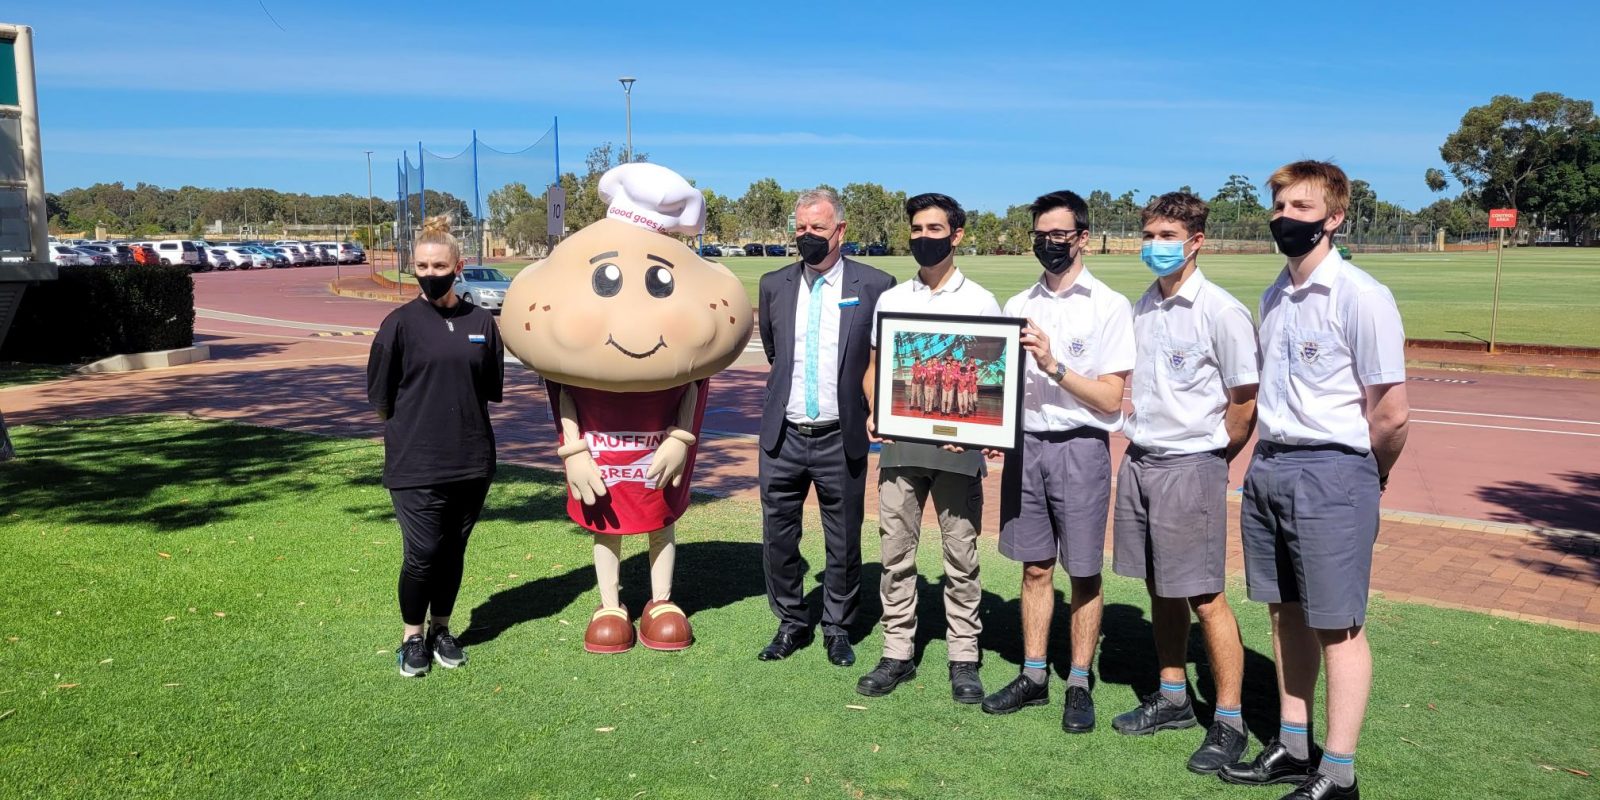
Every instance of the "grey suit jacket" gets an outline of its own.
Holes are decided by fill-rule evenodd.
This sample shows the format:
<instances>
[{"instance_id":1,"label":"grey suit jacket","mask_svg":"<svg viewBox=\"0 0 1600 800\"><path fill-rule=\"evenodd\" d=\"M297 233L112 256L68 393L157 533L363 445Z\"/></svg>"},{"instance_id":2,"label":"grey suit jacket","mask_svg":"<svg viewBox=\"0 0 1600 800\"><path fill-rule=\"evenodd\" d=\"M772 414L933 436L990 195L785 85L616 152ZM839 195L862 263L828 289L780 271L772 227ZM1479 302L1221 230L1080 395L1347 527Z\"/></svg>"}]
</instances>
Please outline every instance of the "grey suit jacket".
<instances>
[{"instance_id":1,"label":"grey suit jacket","mask_svg":"<svg viewBox=\"0 0 1600 800\"><path fill-rule=\"evenodd\" d=\"M840 307L838 373L838 404L845 454L852 459L866 457L869 445L866 430L867 402L862 388L871 348L871 328L878 297L897 282L890 274L846 257L842 259L841 297L860 299L858 304ZM792 383L796 303L805 265L800 261L763 275L759 283L758 328L770 369L767 382L759 446L770 453L776 453L786 432L784 421Z\"/></svg>"}]
</instances>

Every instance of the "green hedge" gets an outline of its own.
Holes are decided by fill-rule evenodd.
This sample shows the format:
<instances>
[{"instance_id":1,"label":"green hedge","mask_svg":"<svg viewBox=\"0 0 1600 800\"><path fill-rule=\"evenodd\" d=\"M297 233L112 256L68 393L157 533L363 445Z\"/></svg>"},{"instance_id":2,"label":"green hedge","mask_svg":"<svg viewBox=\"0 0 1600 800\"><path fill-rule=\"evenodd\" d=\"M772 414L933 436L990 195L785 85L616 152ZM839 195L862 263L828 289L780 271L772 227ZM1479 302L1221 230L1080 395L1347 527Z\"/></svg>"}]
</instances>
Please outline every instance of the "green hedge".
<instances>
[{"instance_id":1,"label":"green hedge","mask_svg":"<svg viewBox=\"0 0 1600 800\"><path fill-rule=\"evenodd\" d=\"M0 360L45 364L64 364L96 359L111 355L173 349L192 345L195 314L193 283L187 267L134 265L106 267L74 266L59 268L59 279L27 287L12 326L0 349Z\"/></svg>"}]
</instances>

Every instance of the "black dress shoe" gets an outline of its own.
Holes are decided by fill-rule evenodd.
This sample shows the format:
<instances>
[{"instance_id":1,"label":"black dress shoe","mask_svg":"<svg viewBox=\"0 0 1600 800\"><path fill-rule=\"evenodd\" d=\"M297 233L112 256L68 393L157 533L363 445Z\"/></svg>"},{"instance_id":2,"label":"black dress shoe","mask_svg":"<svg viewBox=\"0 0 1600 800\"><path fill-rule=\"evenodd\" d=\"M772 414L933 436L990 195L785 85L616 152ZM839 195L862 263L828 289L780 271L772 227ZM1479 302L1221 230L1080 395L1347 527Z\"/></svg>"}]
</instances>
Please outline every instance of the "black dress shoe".
<instances>
[{"instance_id":1,"label":"black dress shoe","mask_svg":"<svg viewBox=\"0 0 1600 800\"><path fill-rule=\"evenodd\" d=\"M983 699L982 710L986 713L1000 715L1013 713L1025 707L1049 704L1049 691L1048 682L1038 683L1024 675L1019 675L1016 679L997 692Z\"/></svg>"},{"instance_id":2,"label":"black dress shoe","mask_svg":"<svg viewBox=\"0 0 1600 800\"><path fill-rule=\"evenodd\" d=\"M798 649L810 643L811 637L810 632L796 633L787 632L780 629L775 635L771 641L758 655L758 659L764 661L773 661L785 659L794 653Z\"/></svg>"},{"instance_id":3,"label":"black dress shoe","mask_svg":"<svg viewBox=\"0 0 1600 800\"><path fill-rule=\"evenodd\" d=\"M913 661L888 658L881 658L874 670L860 678L857 685L857 692L862 695L875 697L888 695L899 685L914 678L916 674L916 666Z\"/></svg>"},{"instance_id":4,"label":"black dress shoe","mask_svg":"<svg viewBox=\"0 0 1600 800\"><path fill-rule=\"evenodd\" d=\"M1096 725L1094 705L1091 694L1087 688L1076 686L1068 686L1062 724L1063 731L1070 733L1087 733L1092 731Z\"/></svg>"},{"instance_id":5,"label":"black dress shoe","mask_svg":"<svg viewBox=\"0 0 1600 800\"><path fill-rule=\"evenodd\" d=\"M1144 697L1138 707L1115 717L1112 722L1112 728L1123 735L1150 735L1162 730L1190 728L1198 724L1192 708L1192 704L1187 702L1182 705L1173 704L1165 695L1158 692Z\"/></svg>"},{"instance_id":6,"label":"black dress shoe","mask_svg":"<svg viewBox=\"0 0 1600 800\"><path fill-rule=\"evenodd\" d=\"M1245 734L1226 725L1214 722L1207 732L1202 744L1192 755L1186 764L1189 771L1199 774L1214 774L1224 766L1237 762L1241 759L1247 745L1247 738Z\"/></svg>"},{"instance_id":7,"label":"black dress shoe","mask_svg":"<svg viewBox=\"0 0 1600 800\"><path fill-rule=\"evenodd\" d=\"M1331 776L1323 774L1316 774L1298 788L1284 796L1281 800L1359 800L1358 783L1354 782L1349 787L1338 787Z\"/></svg>"},{"instance_id":8,"label":"black dress shoe","mask_svg":"<svg viewBox=\"0 0 1600 800\"><path fill-rule=\"evenodd\" d=\"M828 659L832 665L843 667L854 666L856 659L847 635L839 634L837 635L824 635L824 642Z\"/></svg>"},{"instance_id":9,"label":"black dress shoe","mask_svg":"<svg viewBox=\"0 0 1600 800\"><path fill-rule=\"evenodd\" d=\"M984 690L978 675L978 661L952 661L948 666L953 698L957 703L968 704L980 703L984 698Z\"/></svg>"},{"instance_id":10,"label":"black dress shoe","mask_svg":"<svg viewBox=\"0 0 1600 800\"><path fill-rule=\"evenodd\" d=\"M1238 762L1224 766L1217 773L1218 777L1225 782L1241 785L1263 785L1279 783L1303 783L1310 777L1320 757L1313 747L1308 759L1295 759L1278 739L1274 738L1250 763Z\"/></svg>"}]
</instances>

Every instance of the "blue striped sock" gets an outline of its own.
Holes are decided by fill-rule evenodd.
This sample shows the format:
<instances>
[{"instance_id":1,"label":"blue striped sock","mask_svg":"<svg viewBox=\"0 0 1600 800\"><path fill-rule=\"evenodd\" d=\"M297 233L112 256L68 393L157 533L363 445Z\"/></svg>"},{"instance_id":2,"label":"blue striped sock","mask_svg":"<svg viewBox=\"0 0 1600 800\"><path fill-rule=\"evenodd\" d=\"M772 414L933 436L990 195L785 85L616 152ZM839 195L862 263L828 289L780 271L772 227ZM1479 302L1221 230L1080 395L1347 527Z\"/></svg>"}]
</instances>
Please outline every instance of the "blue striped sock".
<instances>
[{"instance_id":1,"label":"blue striped sock","mask_svg":"<svg viewBox=\"0 0 1600 800\"><path fill-rule=\"evenodd\" d=\"M1075 664L1071 666L1067 683L1068 687L1080 687L1085 689L1089 689L1089 680L1090 672L1087 665L1081 666Z\"/></svg>"},{"instance_id":2,"label":"blue striped sock","mask_svg":"<svg viewBox=\"0 0 1600 800\"><path fill-rule=\"evenodd\" d=\"M1024 660L1022 674L1036 684L1042 685L1048 682L1048 662L1044 659L1030 659Z\"/></svg>"},{"instance_id":3,"label":"blue striped sock","mask_svg":"<svg viewBox=\"0 0 1600 800\"><path fill-rule=\"evenodd\" d=\"M1160 683L1160 694L1174 706L1184 706L1189 702L1186 690L1186 682L1182 681L1176 682L1169 682L1163 679Z\"/></svg>"},{"instance_id":4,"label":"blue striped sock","mask_svg":"<svg viewBox=\"0 0 1600 800\"><path fill-rule=\"evenodd\" d=\"M1309 736L1309 724L1304 722L1296 722L1280 721L1279 741L1284 744L1292 758L1303 761L1308 760L1310 755Z\"/></svg>"},{"instance_id":5,"label":"blue striped sock","mask_svg":"<svg viewBox=\"0 0 1600 800\"><path fill-rule=\"evenodd\" d=\"M1337 785L1341 787L1349 787L1355 783L1354 753L1343 754L1325 751L1317 771L1332 777Z\"/></svg>"},{"instance_id":6,"label":"blue striped sock","mask_svg":"<svg viewBox=\"0 0 1600 800\"><path fill-rule=\"evenodd\" d=\"M1217 705L1215 709L1215 722L1231 728L1241 733L1245 732L1245 727L1242 718L1241 706L1225 706Z\"/></svg>"}]
</instances>

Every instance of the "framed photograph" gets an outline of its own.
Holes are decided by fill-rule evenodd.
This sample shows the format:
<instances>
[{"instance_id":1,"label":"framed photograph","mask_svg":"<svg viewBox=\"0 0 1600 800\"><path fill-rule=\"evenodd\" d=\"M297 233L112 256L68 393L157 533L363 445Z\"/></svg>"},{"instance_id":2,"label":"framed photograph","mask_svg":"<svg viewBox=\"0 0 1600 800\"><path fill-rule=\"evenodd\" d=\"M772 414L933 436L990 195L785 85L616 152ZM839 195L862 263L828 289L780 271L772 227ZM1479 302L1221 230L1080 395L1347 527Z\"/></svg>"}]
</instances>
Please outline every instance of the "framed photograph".
<instances>
[{"instance_id":1,"label":"framed photograph","mask_svg":"<svg viewBox=\"0 0 1600 800\"><path fill-rule=\"evenodd\" d=\"M1024 357L1019 337L1025 320L1017 318L882 312L879 319L874 425L878 436L892 440L983 449L1011 450L1020 446Z\"/></svg>"}]
</instances>

